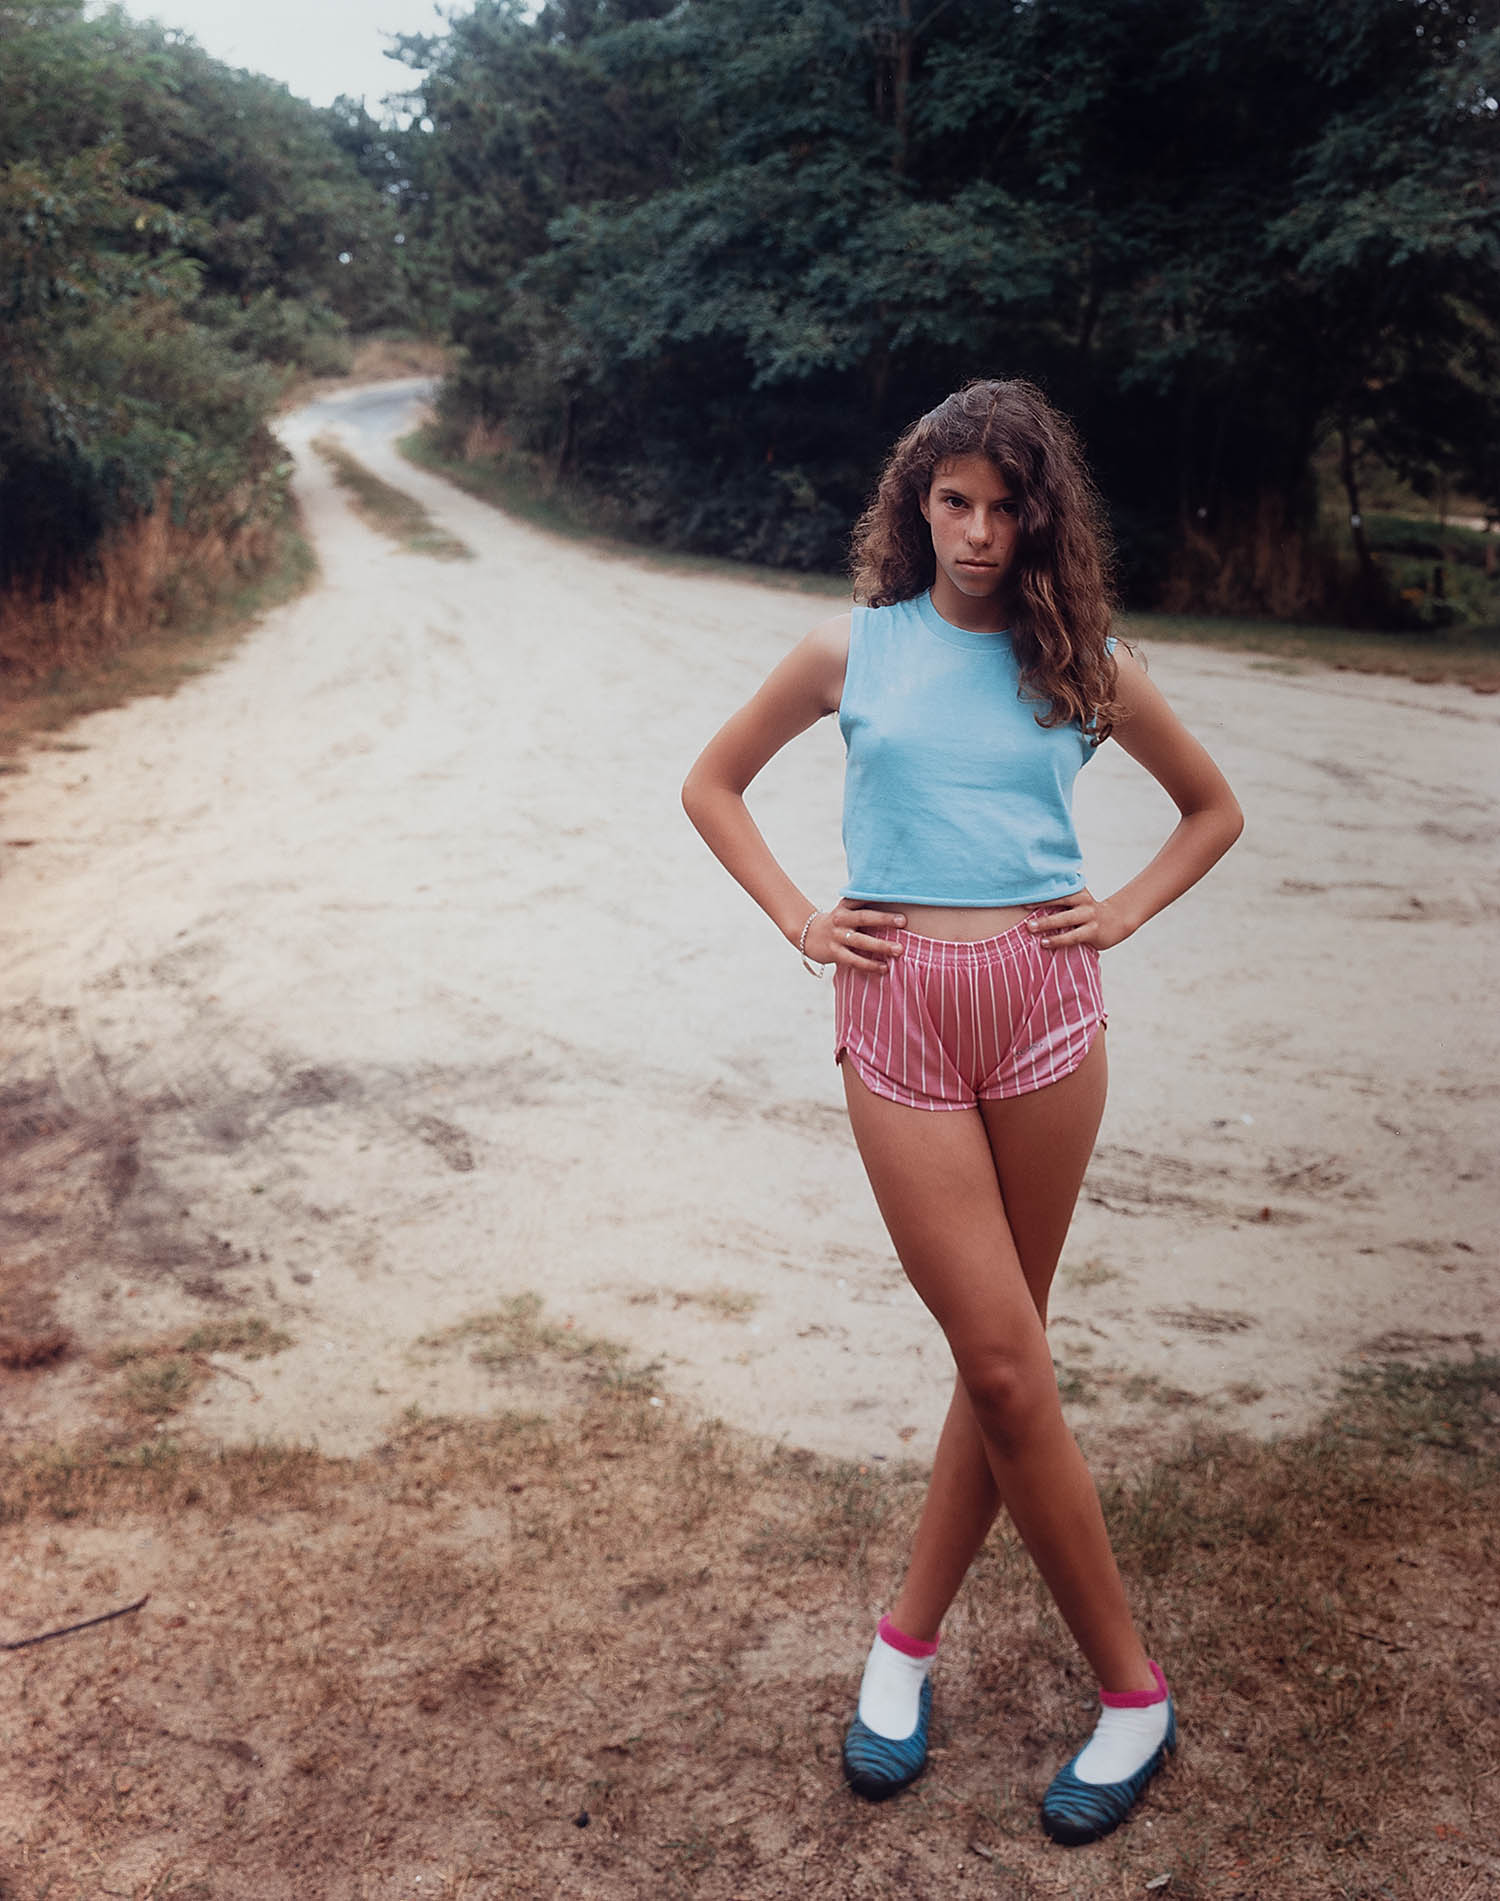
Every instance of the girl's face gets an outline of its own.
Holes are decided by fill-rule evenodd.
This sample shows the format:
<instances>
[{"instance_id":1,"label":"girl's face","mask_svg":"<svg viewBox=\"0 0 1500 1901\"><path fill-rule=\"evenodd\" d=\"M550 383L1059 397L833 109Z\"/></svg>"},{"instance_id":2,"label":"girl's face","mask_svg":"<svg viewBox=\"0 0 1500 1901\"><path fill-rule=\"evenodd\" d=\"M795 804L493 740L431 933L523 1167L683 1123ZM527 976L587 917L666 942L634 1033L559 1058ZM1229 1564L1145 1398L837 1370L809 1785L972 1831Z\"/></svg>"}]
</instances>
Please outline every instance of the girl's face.
<instances>
[{"instance_id":1,"label":"girl's face","mask_svg":"<svg viewBox=\"0 0 1500 1901\"><path fill-rule=\"evenodd\" d=\"M939 463L921 507L931 531L936 564L932 603L940 615L955 625L975 631L999 631L1007 624L1008 606L1007 575L1011 567L1019 532L1019 503L1007 482L985 455L973 454Z\"/></svg>"}]
</instances>

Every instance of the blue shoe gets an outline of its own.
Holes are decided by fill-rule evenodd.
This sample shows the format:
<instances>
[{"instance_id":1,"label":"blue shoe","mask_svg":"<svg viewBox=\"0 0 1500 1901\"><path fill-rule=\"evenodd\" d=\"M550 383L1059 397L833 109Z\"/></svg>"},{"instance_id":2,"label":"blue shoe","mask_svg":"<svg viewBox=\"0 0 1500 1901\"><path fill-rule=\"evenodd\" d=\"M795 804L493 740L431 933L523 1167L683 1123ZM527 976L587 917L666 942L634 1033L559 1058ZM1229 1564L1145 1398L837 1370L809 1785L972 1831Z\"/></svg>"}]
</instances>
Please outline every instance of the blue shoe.
<instances>
[{"instance_id":1,"label":"blue shoe","mask_svg":"<svg viewBox=\"0 0 1500 1901\"><path fill-rule=\"evenodd\" d=\"M921 1774L927 1763L928 1729L932 1700L931 1681L922 1684L916 1728L906 1739L892 1740L876 1734L856 1715L845 1738L842 1754L843 1772L854 1792L872 1801L882 1800L903 1790Z\"/></svg>"},{"instance_id":2,"label":"blue shoe","mask_svg":"<svg viewBox=\"0 0 1500 1901\"><path fill-rule=\"evenodd\" d=\"M1111 1784L1092 1784L1081 1781L1074 1772L1077 1755L1056 1774L1041 1803L1041 1818L1046 1834L1062 1845L1082 1845L1101 1839L1124 1821L1177 1744L1175 1708L1169 1701L1168 1725L1164 1741L1142 1768L1126 1780Z\"/></svg>"}]
</instances>

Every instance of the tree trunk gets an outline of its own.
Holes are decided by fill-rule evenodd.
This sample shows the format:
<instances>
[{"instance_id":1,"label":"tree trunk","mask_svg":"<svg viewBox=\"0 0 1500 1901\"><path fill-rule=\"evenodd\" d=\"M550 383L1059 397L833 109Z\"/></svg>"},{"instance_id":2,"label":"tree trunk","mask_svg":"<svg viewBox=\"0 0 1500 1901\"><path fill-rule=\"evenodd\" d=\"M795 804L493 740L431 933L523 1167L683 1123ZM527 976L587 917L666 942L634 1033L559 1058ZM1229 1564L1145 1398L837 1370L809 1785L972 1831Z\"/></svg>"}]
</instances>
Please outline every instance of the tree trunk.
<instances>
[{"instance_id":1,"label":"tree trunk","mask_svg":"<svg viewBox=\"0 0 1500 1901\"><path fill-rule=\"evenodd\" d=\"M1340 451L1340 471L1348 500L1351 536L1363 578L1374 579L1375 563L1364 529L1350 422L1342 418L1339 427Z\"/></svg>"},{"instance_id":2,"label":"tree trunk","mask_svg":"<svg viewBox=\"0 0 1500 1901\"><path fill-rule=\"evenodd\" d=\"M899 0L893 69L892 111L895 139L892 161L893 172L899 177L904 176L907 170L909 147L909 101L913 44L911 0Z\"/></svg>"},{"instance_id":3,"label":"tree trunk","mask_svg":"<svg viewBox=\"0 0 1500 1901\"><path fill-rule=\"evenodd\" d=\"M563 429L552 473L551 485L554 489L568 471L573 452L575 425L575 400L570 393L565 400Z\"/></svg>"}]
</instances>

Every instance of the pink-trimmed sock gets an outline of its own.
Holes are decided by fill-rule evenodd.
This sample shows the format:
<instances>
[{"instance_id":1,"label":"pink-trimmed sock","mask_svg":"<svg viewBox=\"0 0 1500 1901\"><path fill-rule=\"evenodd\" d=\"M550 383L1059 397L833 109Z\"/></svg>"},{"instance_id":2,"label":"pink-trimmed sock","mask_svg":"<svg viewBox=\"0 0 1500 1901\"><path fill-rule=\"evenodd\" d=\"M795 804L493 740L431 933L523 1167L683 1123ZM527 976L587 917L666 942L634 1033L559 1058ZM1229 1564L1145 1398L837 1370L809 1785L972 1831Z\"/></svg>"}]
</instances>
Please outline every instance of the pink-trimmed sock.
<instances>
[{"instance_id":1,"label":"pink-trimmed sock","mask_svg":"<svg viewBox=\"0 0 1500 1901\"><path fill-rule=\"evenodd\" d=\"M1148 1763L1166 1739L1171 1704L1167 1682L1158 1664L1149 1663L1157 1686L1151 1691L1120 1693L1101 1692L1102 1711L1091 1739L1072 1764L1073 1771L1080 1781L1094 1785L1120 1783L1129 1779Z\"/></svg>"},{"instance_id":2,"label":"pink-trimmed sock","mask_svg":"<svg viewBox=\"0 0 1500 1901\"><path fill-rule=\"evenodd\" d=\"M938 1648L938 1642L910 1638L886 1618L882 1618L864 1669L858 1707L860 1720L877 1735L896 1742L908 1738L917 1729L921 1691Z\"/></svg>"}]
</instances>

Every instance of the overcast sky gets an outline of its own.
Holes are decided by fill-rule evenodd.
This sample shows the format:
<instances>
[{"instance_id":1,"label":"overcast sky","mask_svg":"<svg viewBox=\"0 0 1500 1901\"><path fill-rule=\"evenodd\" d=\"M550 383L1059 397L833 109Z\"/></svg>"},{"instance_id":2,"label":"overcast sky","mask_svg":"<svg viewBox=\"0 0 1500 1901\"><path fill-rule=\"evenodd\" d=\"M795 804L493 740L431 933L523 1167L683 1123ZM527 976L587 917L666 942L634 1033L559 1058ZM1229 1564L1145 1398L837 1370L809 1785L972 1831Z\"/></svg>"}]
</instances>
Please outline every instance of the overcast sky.
<instances>
[{"instance_id":1,"label":"overcast sky","mask_svg":"<svg viewBox=\"0 0 1500 1901\"><path fill-rule=\"evenodd\" d=\"M440 32L447 11L467 8L438 7L435 0L123 0L126 13L139 20L153 19L167 27L188 32L211 56L233 66L247 68L286 83L294 93L319 105L329 105L339 93L365 97L367 108L378 117L382 96L411 84L411 70L384 56L390 32Z\"/></svg>"}]
</instances>

